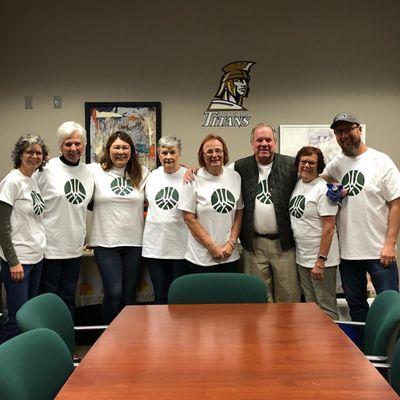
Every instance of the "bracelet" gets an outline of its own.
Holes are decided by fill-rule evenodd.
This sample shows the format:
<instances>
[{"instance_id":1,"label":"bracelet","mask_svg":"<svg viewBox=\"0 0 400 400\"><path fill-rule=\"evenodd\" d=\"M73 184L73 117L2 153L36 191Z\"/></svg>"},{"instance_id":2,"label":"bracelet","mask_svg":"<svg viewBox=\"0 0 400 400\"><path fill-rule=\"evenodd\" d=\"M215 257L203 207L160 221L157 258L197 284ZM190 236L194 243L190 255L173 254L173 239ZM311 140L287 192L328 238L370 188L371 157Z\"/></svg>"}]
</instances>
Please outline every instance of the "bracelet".
<instances>
[{"instance_id":1,"label":"bracelet","mask_svg":"<svg viewBox=\"0 0 400 400\"><path fill-rule=\"evenodd\" d=\"M232 240L228 240L227 244L228 242L232 248L233 250L235 248L235 244Z\"/></svg>"}]
</instances>

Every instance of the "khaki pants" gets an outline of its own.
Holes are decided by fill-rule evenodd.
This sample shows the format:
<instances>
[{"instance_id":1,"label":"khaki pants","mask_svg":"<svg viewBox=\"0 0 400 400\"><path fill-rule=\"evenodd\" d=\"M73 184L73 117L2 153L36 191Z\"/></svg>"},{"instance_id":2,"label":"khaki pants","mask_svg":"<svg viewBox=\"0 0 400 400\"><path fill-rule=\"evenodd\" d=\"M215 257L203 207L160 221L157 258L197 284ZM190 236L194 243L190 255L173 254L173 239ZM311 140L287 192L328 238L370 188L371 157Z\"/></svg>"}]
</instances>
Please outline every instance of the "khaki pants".
<instances>
[{"instance_id":1,"label":"khaki pants","mask_svg":"<svg viewBox=\"0 0 400 400\"><path fill-rule=\"evenodd\" d=\"M264 237L255 236L253 242L254 251L248 251L243 248L243 254L244 272L253 275L259 276L264 282L266 286L268 295L268 302L300 302L300 287L295 260L295 253L294 249L282 251L279 240L271 240Z\"/></svg>"},{"instance_id":2,"label":"khaki pants","mask_svg":"<svg viewBox=\"0 0 400 400\"><path fill-rule=\"evenodd\" d=\"M315 280L311 277L311 268L308 268L297 265L306 302L313 302L319 305L319 307L329 315L332 319L337 320L339 319L336 296L336 272L337 266L329 267L324 268L324 280L321 281Z\"/></svg>"}]
</instances>

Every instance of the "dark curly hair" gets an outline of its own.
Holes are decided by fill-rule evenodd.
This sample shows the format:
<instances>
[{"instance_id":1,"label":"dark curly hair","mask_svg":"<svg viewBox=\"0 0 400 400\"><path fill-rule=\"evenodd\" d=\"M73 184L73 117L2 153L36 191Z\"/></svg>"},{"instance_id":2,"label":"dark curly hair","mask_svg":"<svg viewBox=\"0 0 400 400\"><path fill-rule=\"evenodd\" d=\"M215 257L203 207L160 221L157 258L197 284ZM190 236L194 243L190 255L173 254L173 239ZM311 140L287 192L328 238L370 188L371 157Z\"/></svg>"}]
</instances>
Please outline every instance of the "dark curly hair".
<instances>
[{"instance_id":1,"label":"dark curly hair","mask_svg":"<svg viewBox=\"0 0 400 400\"><path fill-rule=\"evenodd\" d=\"M317 155L317 174L321 174L325 168L325 163L323 154L320 149L315 147L309 146L303 146L298 152L295 159L295 166L297 172L298 170L301 156Z\"/></svg>"},{"instance_id":2,"label":"dark curly hair","mask_svg":"<svg viewBox=\"0 0 400 400\"><path fill-rule=\"evenodd\" d=\"M11 158L14 166L17 170L21 165L21 156L28 146L34 145L36 144L40 145L42 152L43 156L43 160L41 164L38 169L41 172L48 159L48 148L43 139L39 136L31 134L26 134L28 135L21 136L17 141L11 154Z\"/></svg>"},{"instance_id":3,"label":"dark curly hair","mask_svg":"<svg viewBox=\"0 0 400 400\"><path fill-rule=\"evenodd\" d=\"M110 135L108 139L104 150L102 155L100 159L100 163L103 169L103 170L107 171L111 169L113 165L112 161L110 157L110 150L111 146L115 140L119 139L129 144L131 150L131 154L130 159L126 165L125 171L129 176L134 187L138 188L142 179L142 171L136 155L136 150L132 139L128 133L121 131L116 131Z\"/></svg>"}]
</instances>

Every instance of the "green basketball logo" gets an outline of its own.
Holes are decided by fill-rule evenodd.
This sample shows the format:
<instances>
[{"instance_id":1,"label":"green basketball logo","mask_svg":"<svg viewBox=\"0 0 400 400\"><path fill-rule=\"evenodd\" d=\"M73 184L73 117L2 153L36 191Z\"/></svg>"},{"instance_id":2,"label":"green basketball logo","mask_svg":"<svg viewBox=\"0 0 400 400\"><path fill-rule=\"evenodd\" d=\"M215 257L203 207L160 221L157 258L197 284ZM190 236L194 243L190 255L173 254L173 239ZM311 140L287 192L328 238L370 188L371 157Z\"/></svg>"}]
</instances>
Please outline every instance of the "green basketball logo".
<instances>
[{"instance_id":1,"label":"green basketball logo","mask_svg":"<svg viewBox=\"0 0 400 400\"><path fill-rule=\"evenodd\" d=\"M271 196L268 190L268 187L267 180L263 180L259 182L257 186L256 198L263 204L272 204L272 201Z\"/></svg>"},{"instance_id":2,"label":"green basketball logo","mask_svg":"<svg viewBox=\"0 0 400 400\"><path fill-rule=\"evenodd\" d=\"M352 170L345 174L345 175L342 180L342 184L345 189L346 189L349 196L354 196L359 194L362 190L364 186L365 182L365 178L362 172L356 170Z\"/></svg>"},{"instance_id":3,"label":"green basketball logo","mask_svg":"<svg viewBox=\"0 0 400 400\"><path fill-rule=\"evenodd\" d=\"M110 185L111 189L114 193L118 195L125 196L131 193L133 190L132 184L130 179L123 177L118 177L113 180Z\"/></svg>"},{"instance_id":4,"label":"green basketball logo","mask_svg":"<svg viewBox=\"0 0 400 400\"><path fill-rule=\"evenodd\" d=\"M86 196L86 192L83 185L80 183L78 179L72 179L68 181L67 181L64 186L64 192L68 201L72 204L78 204L82 203Z\"/></svg>"},{"instance_id":5,"label":"green basketball logo","mask_svg":"<svg viewBox=\"0 0 400 400\"><path fill-rule=\"evenodd\" d=\"M299 195L292 198L289 203L289 211L292 216L296 218L300 218L303 216L305 209L306 200L304 196L303 195Z\"/></svg>"},{"instance_id":6,"label":"green basketball logo","mask_svg":"<svg viewBox=\"0 0 400 400\"><path fill-rule=\"evenodd\" d=\"M45 204L43 199L39 193L32 190L30 194L32 199L33 205L33 209L35 214L37 215L41 215L44 210L44 208Z\"/></svg>"},{"instance_id":7,"label":"green basketball logo","mask_svg":"<svg viewBox=\"0 0 400 400\"><path fill-rule=\"evenodd\" d=\"M216 189L212 194L211 199L211 203L213 207L214 210L220 213L226 213L231 212L235 205L235 199L233 195L229 190L225 189Z\"/></svg>"},{"instance_id":8,"label":"green basketball logo","mask_svg":"<svg viewBox=\"0 0 400 400\"><path fill-rule=\"evenodd\" d=\"M179 200L179 194L177 190L175 188L171 187L165 187L158 192L155 198L155 202L159 208L165 210L169 210L175 207L177 204Z\"/></svg>"}]
</instances>

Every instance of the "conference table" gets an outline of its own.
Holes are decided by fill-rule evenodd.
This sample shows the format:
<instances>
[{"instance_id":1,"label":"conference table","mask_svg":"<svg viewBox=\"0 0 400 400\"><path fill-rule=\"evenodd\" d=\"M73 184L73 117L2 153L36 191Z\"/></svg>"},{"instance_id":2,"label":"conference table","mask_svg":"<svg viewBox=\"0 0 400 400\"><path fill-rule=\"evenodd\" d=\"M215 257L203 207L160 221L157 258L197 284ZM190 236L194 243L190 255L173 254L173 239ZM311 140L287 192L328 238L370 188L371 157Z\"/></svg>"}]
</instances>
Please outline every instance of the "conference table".
<instances>
[{"instance_id":1,"label":"conference table","mask_svg":"<svg viewBox=\"0 0 400 400\"><path fill-rule=\"evenodd\" d=\"M125 307L89 351L58 394L56 400L89 399L102 399L191 400L238 399L242 400L273 399L285 400L294 399L364 399L398 399L397 395L379 373L364 357L358 349L335 324L314 304L227 304L193 305L147 305Z\"/></svg>"}]
</instances>

